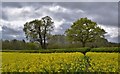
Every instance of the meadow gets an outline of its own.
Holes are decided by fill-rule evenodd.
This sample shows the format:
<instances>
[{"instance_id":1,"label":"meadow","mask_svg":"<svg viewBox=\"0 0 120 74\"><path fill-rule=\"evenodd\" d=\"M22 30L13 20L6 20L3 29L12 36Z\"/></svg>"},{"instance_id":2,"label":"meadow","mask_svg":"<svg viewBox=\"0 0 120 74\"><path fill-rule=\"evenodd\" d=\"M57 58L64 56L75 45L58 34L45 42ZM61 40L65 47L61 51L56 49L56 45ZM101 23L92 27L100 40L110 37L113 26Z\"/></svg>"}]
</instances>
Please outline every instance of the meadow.
<instances>
[{"instance_id":1,"label":"meadow","mask_svg":"<svg viewBox=\"0 0 120 74\"><path fill-rule=\"evenodd\" d=\"M2 53L2 67L1 72L44 72L48 73L61 72L118 72L118 53L114 53L98 52L87 52L85 56L83 53L79 52L63 53L25 53L11 52L0 52L1 53Z\"/></svg>"}]
</instances>

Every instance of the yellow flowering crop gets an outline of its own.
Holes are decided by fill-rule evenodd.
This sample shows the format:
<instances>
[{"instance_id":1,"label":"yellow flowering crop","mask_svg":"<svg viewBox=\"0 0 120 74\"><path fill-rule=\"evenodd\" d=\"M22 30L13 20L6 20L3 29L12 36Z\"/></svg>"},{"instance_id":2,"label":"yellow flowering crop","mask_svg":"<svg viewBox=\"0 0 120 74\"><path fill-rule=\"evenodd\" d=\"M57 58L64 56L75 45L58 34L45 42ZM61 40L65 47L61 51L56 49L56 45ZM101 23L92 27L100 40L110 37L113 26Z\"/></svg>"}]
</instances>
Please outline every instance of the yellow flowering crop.
<instances>
[{"instance_id":1,"label":"yellow flowering crop","mask_svg":"<svg viewBox=\"0 0 120 74\"><path fill-rule=\"evenodd\" d=\"M56 72L86 72L84 71L91 72L118 72L118 53L100 53L90 52L86 53L86 56L85 56L81 53L80 52L72 53L21 53L11 52L13 53L7 52L2 52L2 69L1 67L2 72L53 72L51 73Z\"/></svg>"},{"instance_id":2,"label":"yellow flowering crop","mask_svg":"<svg viewBox=\"0 0 120 74\"><path fill-rule=\"evenodd\" d=\"M75 72L84 71L81 69L86 67L83 65L82 64L84 63L83 60L84 55L81 53L49 53L45 54L41 53L7 53L3 52L2 55L2 72Z\"/></svg>"},{"instance_id":3,"label":"yellow flowering crop","mask_svg":"<svg viewBox=\"0 0 120 74\"><path fill-rule=\"evenodd\" d=\"M91 72L118 72L118 53L102 53L104 52L100 53L94 53L96 52L92 53L94 52L88 52L87 55L89 58L89 65L90 63L89 70Z\"/></svg>"}]
</instances>

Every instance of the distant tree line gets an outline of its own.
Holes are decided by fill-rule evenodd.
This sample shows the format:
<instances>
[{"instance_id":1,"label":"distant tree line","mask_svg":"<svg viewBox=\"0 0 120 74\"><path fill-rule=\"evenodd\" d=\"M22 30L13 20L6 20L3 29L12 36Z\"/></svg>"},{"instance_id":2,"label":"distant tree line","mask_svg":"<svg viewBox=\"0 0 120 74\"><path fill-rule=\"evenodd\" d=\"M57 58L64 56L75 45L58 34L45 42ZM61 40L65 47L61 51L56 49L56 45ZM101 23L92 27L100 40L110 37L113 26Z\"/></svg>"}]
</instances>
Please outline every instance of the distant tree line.
<instances>
[{"instance_id":1,"label":"distant tree line","mask_svg":"<svg viewBox=\"0 0 120 74\"><path fill-rule=\"evenodd\" d=\"M14 40L2 40L2 50L33 50L34 49L35 50L40 49L39 45L36 44L31 42L25 42L25 40L19 41L21 40L12 39Z\"/></svg>"},{"instance_id":2,"label":"distant tree line","mask_svg":"<svg viewBox=\"0 0 120 74\"><path fill-rule=\"evenodd\" d=\"M2 40L2 49L5 50L38 50L43 48L38 44L40 43L34 42L25 42L25 40L18 40L14 39L12 40ZM47 49L57 49L64 48L62 49L77 48L81 48L82 47L82 43L78 42L70 41L67 39L65 35L52 35L48 43L46 44L48 45ZM97 41L88 43L87 42L86 47L94 48L103 47L118 47L118 43L113 43L109 42L105 39L100 39L102 40L98 39Z\"/></svg>"}]
</instances>

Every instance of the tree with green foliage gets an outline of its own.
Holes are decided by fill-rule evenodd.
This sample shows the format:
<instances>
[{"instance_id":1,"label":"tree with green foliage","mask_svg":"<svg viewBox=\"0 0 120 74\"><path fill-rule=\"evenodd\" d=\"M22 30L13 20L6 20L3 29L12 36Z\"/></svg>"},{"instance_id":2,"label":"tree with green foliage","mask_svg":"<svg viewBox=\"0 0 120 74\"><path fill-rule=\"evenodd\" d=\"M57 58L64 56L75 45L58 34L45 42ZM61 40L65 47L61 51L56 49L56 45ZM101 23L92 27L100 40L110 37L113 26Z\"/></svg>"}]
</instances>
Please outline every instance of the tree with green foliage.
<instances>
[{"instance_id":1,"label":"tree with green foliage","mask_svg":"<svg viewBox=\"0 0 120 74\"><path fill-rule=\"evenodd\" d=\"M71 28L67 29L65 32L66 36L67 34L68 39L72 40L73 41L80 41L81 42L83 47L85 47L86 43L90 42L94 42L96 39L100 38L104 38L104 34L106 33L104 29L103 29L98 26L97 27L97 23L90 20L91 19L86 18L82 18L80 19L79 19L72 24Z\"/></svg>"},{"instance_id":2,"label":"tree with green foliage","mask_svg":"<svg viewBox=\"0 0 120 74\"><path fill-rule=\"evenodd\" d=\"M25 32L26 38L30 40L32 42L36 41L39 42L42 48L45 49L47 48L47 41L48 37L50 34L50 33L53 29L53 22L51 18L52 17L46 16L44 17L40 20L36 19L32 21L28 22L27 21L24 25L24 27L23 31Z\"/></svg>"}]
</instances>

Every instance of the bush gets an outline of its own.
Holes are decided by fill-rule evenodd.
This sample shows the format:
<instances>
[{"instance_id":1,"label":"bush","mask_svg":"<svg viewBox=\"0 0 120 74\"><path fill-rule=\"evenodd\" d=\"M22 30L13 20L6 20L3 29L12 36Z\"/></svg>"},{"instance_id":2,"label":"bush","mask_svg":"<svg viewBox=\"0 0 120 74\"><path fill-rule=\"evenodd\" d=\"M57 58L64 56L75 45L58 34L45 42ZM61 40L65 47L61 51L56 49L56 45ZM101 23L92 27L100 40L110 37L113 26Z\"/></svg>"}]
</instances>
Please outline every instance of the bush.
<instances>
[{"instance_id":1,"label":"bush","mask_svg":"<svg viewBox=\"0 0 120 74\"><path fill-rule=\"evenodd\" d=\"M120 50L120 48L116 47L106 47L102 48L94 48L89 51L93 52L119 52Z\"/></svg>"},{"instance_id":2,"label":"bush","mask_svg":"<svg viewBox=\"0 0 120 74\"><path fill-rule=\"evenodd\" d=\"M63 53L76 52L80 52L84 54L87 52L119 52L120 49L118 47L114 47L108 48L110 47L102 48L89 48L85 47L87 48L76 48L62 49L50 49L42 50L44 49L34 50L1 50L4 52L16 52L29 53Z\"/></svg>"},{"instance_id":3,"label":"bush","mask_svg":"<svg viewBox=\"0 0 120 74\"><path fill-rule=\"evenodd\" d=\"M24 49L30 50L34 50L32 49L36 50L40 49L40 46L39 45L35 43L32 43L28 42L30 43L25 43L21 41L11 42L13 41L3 41L2 44L2 49L5 50L26 50Z\"/></svg>"},{"instance_id":4,"label":"bush","mask_svg":"<svg viewBox=\"0 0 120 74\"><path fill-rule=\"evenodd\" d=\"M50 49L42 50L44 49L38 50L1 50L4 52L16 52L29 53L60 53L65 52L63 53L72 52L86 52L90 49L88 48L73 48L69 49Z\"/></svg>"}]
</instances>

